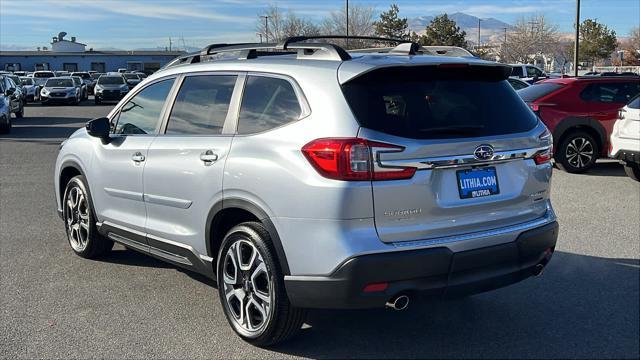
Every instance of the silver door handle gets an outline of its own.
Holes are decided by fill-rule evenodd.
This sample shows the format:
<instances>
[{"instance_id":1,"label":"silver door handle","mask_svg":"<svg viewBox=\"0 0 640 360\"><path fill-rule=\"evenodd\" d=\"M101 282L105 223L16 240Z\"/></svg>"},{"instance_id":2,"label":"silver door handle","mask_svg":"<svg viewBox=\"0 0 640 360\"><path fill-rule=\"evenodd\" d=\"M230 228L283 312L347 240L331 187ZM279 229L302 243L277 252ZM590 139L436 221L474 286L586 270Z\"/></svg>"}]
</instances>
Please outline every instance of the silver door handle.
<instances>
[{"instance_id":1,"label":"silver door handle","mask_svg":"<svg viewBox=\"0 0 640 360\"><path fill-rule=\"evenodd\" d=\"M137 152L132 155L132 160L137 163L141 162L145 160L145 156L140 153L141 152Z\"/></svg>"},{"instance_id":2,"label":"silver door handle","mask_svg":"<svg viewBox=\"0 0 640 360\"><path fill-rule=\"evenodd\" d=\"M213 152L212 150L208 150L200 154L200 160L204 162L206 166L207 165L211 165L214 162L218 160L218 155L214 153Z\"/></svg>"}]
</instances>

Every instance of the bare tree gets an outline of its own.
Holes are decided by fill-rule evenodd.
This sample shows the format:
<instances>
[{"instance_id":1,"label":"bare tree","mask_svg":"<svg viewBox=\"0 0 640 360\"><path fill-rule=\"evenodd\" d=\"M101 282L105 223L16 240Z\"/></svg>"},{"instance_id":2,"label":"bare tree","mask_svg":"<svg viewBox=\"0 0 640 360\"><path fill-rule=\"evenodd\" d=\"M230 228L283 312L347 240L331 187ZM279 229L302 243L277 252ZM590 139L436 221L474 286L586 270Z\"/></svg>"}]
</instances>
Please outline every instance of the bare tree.
<instances>
[{"instance_id":1,"label":"bare tree","mask_svg":"<svg viewBox=\"0 0 640 360\"><path fill-rule=\"evenodd\" d=\"M280 41L288 37L293 36L306 35L306 36L319 34L319 28L309 20L297 17L294 12L289 10L283 11L276 5L270 5L266 12L262 14L258 14L258 19L256 29L258 33L263 34L265 41L276 42Z\"/></svg>"},{"instance_id":2,"label":"bare tree","mask_svg":"<svg viewBox=\"0 0 640 360\"><path fill-rule=\"evenodd\" d=\"M548 22L543 15L521 18L516 23L512 31L508 33L508 38L505 45L508 50L507 55L508 61L520 63L531 63L539 54L549 54L550 49L555 49L559 40L557 26Z\"/></svg>"},{"instance_id":3,"label":"bare tree","mask_svg":"<svg viewBox=\"0 0 640 360\"><path fill-rule=\"evenodd\" d=\"M349 36L373 36L375 30L374 25L374 20L375 8L371 6L366 6L358 4L349 4ZM324 21L321 26L322 32L326 34L337 35L346 35L346 13L344 8L339 11L333 11ZM371 46L372 41L350 39L348 42L336 40L335 42L342 46L350 48L362 48Z\"/></svg>"}]
</instances>

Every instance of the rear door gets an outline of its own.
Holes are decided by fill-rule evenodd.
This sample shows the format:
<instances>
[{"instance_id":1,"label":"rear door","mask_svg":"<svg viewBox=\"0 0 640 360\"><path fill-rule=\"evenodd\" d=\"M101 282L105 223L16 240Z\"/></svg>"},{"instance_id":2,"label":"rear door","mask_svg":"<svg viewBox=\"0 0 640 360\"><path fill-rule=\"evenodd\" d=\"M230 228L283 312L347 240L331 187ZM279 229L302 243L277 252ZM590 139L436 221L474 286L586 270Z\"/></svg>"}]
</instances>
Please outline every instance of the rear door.
<instances>
[{"instance_id":1,"label":"rear door","mask_svg":"<svg viewBox=\"0 0 640 360\"><path fill-rule=\"evenodd\" d=\"M411 166L419 170L409 180L373 181L374 212L376 228L382 241L389 242L425 239L455 235L501 227L533 220L545 215L551 169L549 164L538 166L530 157L549 141L539 139L546 129L514 91L499 71L486 68L464 68L441 69L434 67L406 67L375 70L343 85L344 93L361 126L359 137L405 147L401 152L373 148L374 165L380 169Z\"/></svg>"},{"instance_id":2,"label":"rear door","mask_svg":"<svg viewBox=\"0 0 640 360\"><path fill-rule=\"evenodd\" d=\"M171 245L170 240L190 246L200 253L206 254L204 234L208 212L215 203L222 199L222 187L223 171L235 129L235 120L240 94L240 86L236 87L245 77L234 73L207 73L184 76L168 114L165 129L154 141L149 150L144 175L144 194L148 217L147 224L148 240L151 246L173 252L179 252Z\"/></svg>"},{"instance_id":3,"label":"rear door","mask_svg":"<svg viewBox=\"0 0 640 360\"><path fill-rule=\"evenodd\" d=\"M607 136L611 134L613 127L618 115L618 110L625 106L640 90L640 80L612 80L610 81L599 81L586 85L580 94L581 99L587 104L588 110L587 116L591 116L600 122L606 130Z\"/></svg>"}]
</instances>

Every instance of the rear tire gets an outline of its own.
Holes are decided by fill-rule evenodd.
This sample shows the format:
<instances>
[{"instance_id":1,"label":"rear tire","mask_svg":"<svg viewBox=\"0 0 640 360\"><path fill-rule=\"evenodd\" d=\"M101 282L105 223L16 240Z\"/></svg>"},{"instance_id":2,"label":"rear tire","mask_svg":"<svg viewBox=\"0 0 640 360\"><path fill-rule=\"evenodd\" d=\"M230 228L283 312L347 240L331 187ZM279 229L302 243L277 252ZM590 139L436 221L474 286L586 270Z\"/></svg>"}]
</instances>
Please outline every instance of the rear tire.
<instances>
[{"instance_id":1,"label":"rear tire","mask_svg":"<svg viewBox=\"0 0 640 360\"><path fill-rule=\"evenodd\" d=\"M68 241L73 251L79 256L90 259L96 258L109 252L115 243L98 233L96 226L96 219L90 194L84 176L79 175L72 178L67 184L62 201L63 217Z\"/></svg>"},{"instance_id":2,"label":"rear tire","mask_svg":"<svg viewBox=\"0 0 640 360\"><path fill-rule=\"evenodd\" d=\"M290 304L285 290L283 273L277 260L270 235L260 222L245 222L232 228L225 237L218 255L217 268L217 276L220 301L229 324L242 339L256 346L267 346L282 342L296 335L304 322L306 311Z\"/></svg>"},{"instance_id":3,"label":"rear tire","mask_svg":"<svg viewBox=\"0 0 640 360\"><path fill-rule=\"evenodd\" d=\"M628 163L627 161L624 166L625 172L627 176L636 181L640 181L640 164L632 163Z\"/></svg>"},{"instance_id":4,"label":"rear tire","mask_svg":"<svg viewBox=\"0 0 640 360\"><path fill-rule=\"evenodd\" d=\"M5 124L3 120L0 120L0 134L7 134L11 132L12 124L11 118L9 113L8 119L7 117L6 122Z\"/></svg>"},{"instance_id":5,"label":"rear tire","mask_svg":"<svg viewBox=\"0 0 640 360\"><path fill-rule=\"evenodd\" d=\"M100 105L101 104L101 100L97 97L94 96L94 102L96 105Z\"/></svg>"},{"instance_id":6,"label":"rear tire","mask_svg":"<svg viewBox=\"0 0 640 360\"><path fill-rule=\"evenodd\" d=\"M588 133L584 131L576 131L570 133L562 140L554 157L557 165L560 169L572 173L584 173L593 167L600 153L599 145L593 137Z\"/></svg>"},{"instance_id":7,"label":"rear tire","mask_svg":"<svg viewBox=\"0 0 640 360\"><path fill-rule=\"evenodd\" d=\"M16 118L23 118L24 114L24 104L25 103L21 102L20 109L19 111L15 113Z\"/></svg>"}]
</instances>

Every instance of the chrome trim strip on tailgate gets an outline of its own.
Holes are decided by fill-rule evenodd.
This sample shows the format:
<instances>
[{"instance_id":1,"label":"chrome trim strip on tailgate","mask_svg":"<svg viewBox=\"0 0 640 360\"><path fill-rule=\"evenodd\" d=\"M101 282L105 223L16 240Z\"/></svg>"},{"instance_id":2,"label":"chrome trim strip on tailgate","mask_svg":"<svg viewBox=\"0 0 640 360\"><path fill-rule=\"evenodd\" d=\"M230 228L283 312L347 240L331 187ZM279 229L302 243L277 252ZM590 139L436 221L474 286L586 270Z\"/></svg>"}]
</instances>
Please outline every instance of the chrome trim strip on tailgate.
<instances>
[{"instance_id":1,"label":"chrome trim strip on tailgate","mask_svg":"<svg viewBox=\"0 0 640 360\"><path fill-rule=\"evenodd\" d=\"M378 155L378 162L381 167L414 167L420 170L426 169L443 168L452 168L473 165L483 165L516 160L531 158L538 153L546 151L551 148L546 146L544 147L495 152L492 158L485 160L477 160L473 154L442 157L421 158L415 159L381 160Z\"/></svg>"}]
</instances>

